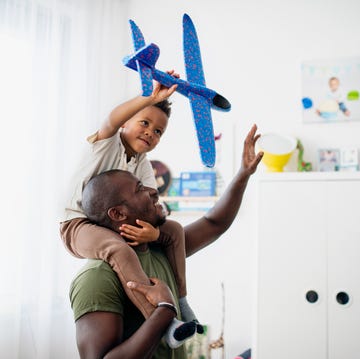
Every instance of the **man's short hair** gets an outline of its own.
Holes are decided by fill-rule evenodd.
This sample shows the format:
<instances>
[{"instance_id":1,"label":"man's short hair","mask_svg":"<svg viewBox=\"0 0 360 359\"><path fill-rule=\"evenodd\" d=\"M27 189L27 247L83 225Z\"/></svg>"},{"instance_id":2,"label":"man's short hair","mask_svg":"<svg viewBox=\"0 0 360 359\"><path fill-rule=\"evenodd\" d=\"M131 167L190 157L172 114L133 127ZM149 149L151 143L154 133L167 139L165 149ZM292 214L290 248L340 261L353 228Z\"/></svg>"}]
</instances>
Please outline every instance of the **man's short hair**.
<instances>
[{"instance_id":1,"label":"man's short hair","mask_svg":"<svg viewBox=\"0 0 360 359\"><path fill-rule=\"evenodd\" d=\"M111 228L111 221L107 214L109 208L122 204L123 200L120 193L118 186L115 186L113 179L116 174L127 173L126 171L114 169L112 170L105 171L91 178L84 188L82 195L82 207L86 217L96 224Z\"/></svg>"}]
</instances>

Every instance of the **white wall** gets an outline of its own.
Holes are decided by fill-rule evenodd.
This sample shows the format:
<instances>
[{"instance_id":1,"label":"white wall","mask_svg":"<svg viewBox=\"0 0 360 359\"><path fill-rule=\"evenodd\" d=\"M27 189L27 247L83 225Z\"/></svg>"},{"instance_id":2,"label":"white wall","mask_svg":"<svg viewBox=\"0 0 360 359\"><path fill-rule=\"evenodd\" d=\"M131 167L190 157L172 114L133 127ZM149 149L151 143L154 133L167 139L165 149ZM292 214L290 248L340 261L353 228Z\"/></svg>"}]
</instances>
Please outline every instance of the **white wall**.
<instances>
[{"instance_id":1,"label":"white wall","mask_svg":"<svg viewBox=\"0 0 360 359\"><path fill-rule=\"evenodd\" d=\"M359 56L358 40L360 36L360 2L356 0L345 0L341 2L335 0L267 1L263 0L253 1L223 0L171 1L167 0L147 1L133 0L128 3L128 14L141 28L147 41L159 44L161 52L157 67L164 70L174 68L185 78L182 49L182 14L187 12L194 21L199 37L207 85L227 97L232 102L232 110L228 113L213 112L215 132L222 131L224 140L221 150L221 167L228 178L240 164L243 139L252 124L257 123L260 132L278 132L293 135L301 139L305 147L305 160L316 163L316 149L323 146L343 147L348 146L360 147L359 138L360 122L303 125L302 120L301 97L301 61L314 59ZM221 281L225 282L226 300L225 336L227 357L232 357L251 346L254 279L254 252L256 221L255 184L257 180L255 175L248 188L241 211L235 223L223 239L189 260L188 265L189 296L200 320L211 325L214 340L219 334L221 327ZM182 170L198 170L202 168L199 158L191 112L186 98L176 93L173 97L173 114L167 132L158 148L150 155L150 159L158 159L168 164L175 177ZM136 72L127 72L128 96L139 92L139 83ZM183 218L184 223L191 219Z\"/></svg>"}]
</instances>

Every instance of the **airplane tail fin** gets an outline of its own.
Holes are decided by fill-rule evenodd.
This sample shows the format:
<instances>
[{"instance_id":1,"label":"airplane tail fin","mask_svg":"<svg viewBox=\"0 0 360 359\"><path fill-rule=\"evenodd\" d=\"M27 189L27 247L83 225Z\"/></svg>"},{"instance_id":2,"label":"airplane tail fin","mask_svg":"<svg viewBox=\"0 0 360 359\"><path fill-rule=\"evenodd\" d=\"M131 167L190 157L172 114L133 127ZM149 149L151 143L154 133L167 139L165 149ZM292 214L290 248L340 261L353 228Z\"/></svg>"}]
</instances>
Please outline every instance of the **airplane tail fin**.
<instances>
[{"instance_id":1,"label":"airplane tail fin","mask_svg":"<svg viewBox=\"0 0 360 359\"><path fill-rule=\"evenodd\" d=\"M139 72L142 86L143 96L150 96L153 90L153 86L152 82L153 78L152 73L160 53L158 46L152 43L148 45L141 48L133 54L128 56L123 59L123 63L128 67Z\"/></svg>"},{"instance_id":2,"label":"airplane tail fin","mask_svg":"<svg viewBox=\"0 0 360 359\"><path fill-rule=\"evenodd\" d=\"M153 79L152 72L156 62L159 56L159 48L155 44L151 44L145 47L145 40L143 35L140 29L133 20L129 20L135 52L134 54L127 56L123 59L123 63L128 67L138 72L140 76L142 86L143 96L150 96L153 90L153 86L152 81Z\"/></svg>"},{"instance_id":3,"label":"airplane tail fin","mask_svg":"<svg viewBox=\"0 0 360 359\"><path fill-rule=\"evenodd\" d=\"M159 47L152 43L138 50L134 55L134 57L151 68L155 68L154 67L158 59L160 52Z\"/></svg>"},{"instance_id":4,"label":"airplane tail fin","mask_svg":"<svg viewBox=\"0 0 360 359\"><path fill-rule=\"evenodd\" d=\"M134 49L136 51L145 46L145 42L144 37L141 31L134 21L133 20L129 20L130 25L132 34Z\"/></svg>"}]
</instances>

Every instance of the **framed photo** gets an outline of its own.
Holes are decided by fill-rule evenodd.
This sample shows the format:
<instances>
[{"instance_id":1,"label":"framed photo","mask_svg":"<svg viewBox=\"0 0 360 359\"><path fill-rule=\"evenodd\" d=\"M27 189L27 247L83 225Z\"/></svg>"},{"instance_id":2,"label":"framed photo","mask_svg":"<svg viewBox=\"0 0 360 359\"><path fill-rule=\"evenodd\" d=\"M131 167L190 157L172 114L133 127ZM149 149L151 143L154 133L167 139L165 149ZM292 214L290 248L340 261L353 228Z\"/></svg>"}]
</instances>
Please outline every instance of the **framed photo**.
<instances>
[{"instance_id":1,"label":"framed photo","mask_svg":"<svg viewBox=\"0 0 360 359\"><path fill-rule=\"evenodd\" d=\"M338 149L334 149L330 148L328 149L319 149L318 152L318 168L320 172L326 172L339 171L340 167L340 150Z\"/></svg>"},{"instance_id":2,"label":"framed photo","mask_svg":"<svg viewBox=\"0 0 360 359\"><path fill-rule=\"evenodd\" d=\"M358 150L357 148L344 148L340 150L340 171L357 171L359 167L359 163Z\"/></svg>"},{"instance_id":3,"label":"framed photo","mask_svg":"<svg viewBox=\"0 0 360 359\"><path fill-rule=\"evenodd\" d=\"M358 165L358 149L356 148L346 148L342 149L341 150L341 166L347 166Z\"/></svg>"},{"instance_id":4,"label":"framed photo","mask_svg":"<svg viewBox=\"0 0 360 359\"><path fill-rule=\"evenodd\" d=\"M360 121L360 101L359 97L360 87L360 57L352 58L328 59L307 61L302 63L302 95L303 123L319 123L344 122L352 120Z\"/></svg>"}]
</instances>

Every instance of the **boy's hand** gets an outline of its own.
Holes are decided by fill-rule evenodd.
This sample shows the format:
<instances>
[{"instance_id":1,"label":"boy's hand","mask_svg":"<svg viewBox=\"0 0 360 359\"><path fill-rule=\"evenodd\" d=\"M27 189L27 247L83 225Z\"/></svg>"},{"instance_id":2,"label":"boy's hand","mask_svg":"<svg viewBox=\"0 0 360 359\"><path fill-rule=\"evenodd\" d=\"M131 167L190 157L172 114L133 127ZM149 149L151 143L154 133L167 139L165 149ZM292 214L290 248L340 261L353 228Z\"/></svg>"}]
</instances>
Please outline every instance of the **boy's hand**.
<instances>
[{"instance_id":1,"label":"boy's hand","mask_svg":"<svg viewBox=\"0 0 360 359\"><path fill-rule=\"evenodd\" d=\"M158 82L155 82L155 85L151 96L154 104L158 103L166 99L172 95L176 90L177 86L177 84L175 84L169 88L163 85ZM174 70L170 70L166 72L172 76L176 78L180 77L178 73L177 72L176 74Z\"/></svg>"},{"instance_id":2,"label":"boy's hand","mask_svg":"<svg viewBox=\"0 0 360 359\"><path fill-rule=\"evenodd\" d=\"M140 244L145 243L152 242L157 240L160 234L159 228L155 227L148 223L140 220L136 220L137 224L141 227L132 226L132 225L125 224L119 227L120 231L120 235L132 241L127 243L131 246L136 246Z\"/></svg>"}]
</instances>

